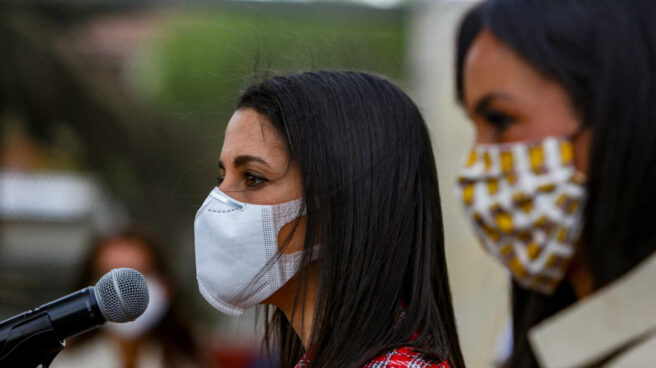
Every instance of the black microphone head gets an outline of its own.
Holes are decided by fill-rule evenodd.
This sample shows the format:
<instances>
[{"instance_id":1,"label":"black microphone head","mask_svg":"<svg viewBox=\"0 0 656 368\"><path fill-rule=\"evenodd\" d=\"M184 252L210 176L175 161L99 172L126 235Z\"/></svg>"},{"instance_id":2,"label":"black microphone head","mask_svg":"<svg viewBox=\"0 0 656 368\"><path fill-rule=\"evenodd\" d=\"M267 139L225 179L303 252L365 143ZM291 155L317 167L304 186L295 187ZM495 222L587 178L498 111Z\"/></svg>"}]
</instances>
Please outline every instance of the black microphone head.
<instances>
[{"instance_id":1,"label":"black microphone head","mask_svg":"<svg viewBox=\"0 0 656 368\"><path fill-rule=\"evenodd\" d=\"M95 296L102 314L107 321L120 323L132 321L141 315L147 308L149 301L149 295L147 285L144 276L136 270L128 268L114 269L103 276L94 287Z\"/></svg>"}]
</instances>

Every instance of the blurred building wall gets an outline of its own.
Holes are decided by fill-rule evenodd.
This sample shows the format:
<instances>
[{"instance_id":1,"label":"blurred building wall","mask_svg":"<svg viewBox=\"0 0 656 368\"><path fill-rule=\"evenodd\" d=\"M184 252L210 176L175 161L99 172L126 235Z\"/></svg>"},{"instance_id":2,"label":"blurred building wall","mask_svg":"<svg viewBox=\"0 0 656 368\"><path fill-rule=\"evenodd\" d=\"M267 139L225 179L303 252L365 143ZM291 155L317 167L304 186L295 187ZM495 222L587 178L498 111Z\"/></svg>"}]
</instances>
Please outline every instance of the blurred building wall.
<instances>
[{"instance_id":1,"label":"blurred building wall","mask_svg":"<svg viewBox=\"0 0 656 368\"><path fill-rule=\"evenodd\" d=\"M459 21L462 15L474 3L470 1L436 1L411 8L409 24L408 69L412 96L421 108L431 131L437 162L440 182L446 241L447 260L462 349L468 367L491 367L499 339L508 324L509 303L508 298L509 283L504 269L485 253L478 243L455 195L455 183L459 166L466 152L473 142L473 129L465 114L455 102L454 77L454 42Z\"/></svg>"}]
</instances>

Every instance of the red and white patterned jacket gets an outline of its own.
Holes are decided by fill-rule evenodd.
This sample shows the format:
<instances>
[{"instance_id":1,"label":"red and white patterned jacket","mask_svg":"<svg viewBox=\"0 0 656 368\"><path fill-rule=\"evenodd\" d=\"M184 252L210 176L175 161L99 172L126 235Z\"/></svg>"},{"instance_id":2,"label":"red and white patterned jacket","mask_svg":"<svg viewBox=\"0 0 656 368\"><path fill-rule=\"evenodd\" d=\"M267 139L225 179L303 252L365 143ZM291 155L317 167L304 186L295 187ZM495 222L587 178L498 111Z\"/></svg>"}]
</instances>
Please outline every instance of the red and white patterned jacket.
<instances>
[{"instance_id":1,"label":"red and white patterned jacket","mask_svg":"<svg viewBox=\"0 0 656 368\"><path fill-rule=\"evenodd\" d=\"M435 362L428 359L421 353L409 347L401 347L390 351L374 359L361 368L450 368L449 362ZM296 365L295 368L304 368L308 366L310 361L307 352ZM403 301L400 305L400 313L397 322L398 323L404 320L406 315L406 307ZM410 341L416 340L420 335L418 331L410 336Z\"/></svg>"},{"instance_id":2,"label":"red and white patterned jacket","mask_svg":"<svg viewBox=\"0 0 656 368\"><path fill-rule=\"evenodd\" d=\"M411 348L404 347L392 350L364 365L363 368L450 368L449 364L446 362L437 363L426 359L422 354L411 349ZM309 362L305 354L302 359L296 364L295 368L303 368L308 366Z\"/></svg>"}]
</instances>

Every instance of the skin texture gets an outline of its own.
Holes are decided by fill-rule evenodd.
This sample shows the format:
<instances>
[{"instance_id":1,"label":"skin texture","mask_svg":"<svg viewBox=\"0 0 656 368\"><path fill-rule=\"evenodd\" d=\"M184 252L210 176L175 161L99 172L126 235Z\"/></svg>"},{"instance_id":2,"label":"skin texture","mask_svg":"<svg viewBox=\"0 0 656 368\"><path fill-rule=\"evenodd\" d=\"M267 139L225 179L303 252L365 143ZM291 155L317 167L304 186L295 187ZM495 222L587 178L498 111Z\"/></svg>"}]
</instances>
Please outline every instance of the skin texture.
<instances>
[{"instance_id":1,"label":"skin texture","mask_svg":"<svg viewBox=\"0 0 656 368\"><path fill-rule=\"evenodd\" d=\"M544 76L488 30L483 30L474 41L466 57L464 68L465 105L469 116L475 127L477 144L503 143L540 140L549 136L574 136L575 166L581 173L587 173L590 142L590 129L582 129L580 120L570 103L566 90L557 82ZM567 275L578 296L582 298L592 293L594 285L591 275L583 261L582 248L580 245Z\"/></svg>"},{"instance_id":2,"label":"skin texture","mask_svg":"<svg viewBox=\"0 0 656 368\"><path fill-rule=\"evenodd\" d=\"M290 158L285 141L279 134L265 116L250 108L236 110L227 126L219 163L220 177L220 189L234 199L242 202L256 204L276 204L302 198L303 191L299 167ZM305 297L305 309L294 313L294 298L297 287L297 277L293 278L262 303L275 305L282 310L307 348L312 323L315 289L318 271L316 261L311 266L308 287ZM305 233L305 218L302 216L294 232L295 221L283 226L278 235L278 243L287 245L280 249L281 253L287 254L302 250ZM289 237L293 230L293 236Z\"/></svg>"}]
</instances>

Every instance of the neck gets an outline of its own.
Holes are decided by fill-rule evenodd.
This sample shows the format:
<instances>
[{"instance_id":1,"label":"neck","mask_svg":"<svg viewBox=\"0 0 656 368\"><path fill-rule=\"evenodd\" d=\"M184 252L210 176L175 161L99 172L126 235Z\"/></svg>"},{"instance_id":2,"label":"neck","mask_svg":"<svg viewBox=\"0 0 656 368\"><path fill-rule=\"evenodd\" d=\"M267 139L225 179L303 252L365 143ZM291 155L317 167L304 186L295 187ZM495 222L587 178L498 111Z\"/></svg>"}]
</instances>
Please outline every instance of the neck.
<instances>
[{"instance_id":1,"label":"neck","mask_svg":"<svg viewBox=\"0 0 656 368\"><path fill-rule=\"evenodd\" d=\"M299 290L298 301L294 306L298 284L301 281L296 276L293 278L271 297L268 302L278 307L285 315L294 330L301 340L307 352L311 344L310 340L314 318L316 290L318 275L318 267L317 262L313 262L310 266L309 275L307 282L307 288L305 292Z\"/></svg>"},{"instance_id":2,"label":"neck","mask_svg":"<svg viewBox=\"0 0 656 368\"><path fill-rule=\"evenodd\" d=\"M589 268L586 263L583 250L583 245L579 244L576 254L569 267L567 278L571 284L578 299L582 299L590 295L594 292L594 280Z\"/></svg>"},{"instance_id":3,"label":"neck","mask_svg":"<svg viewBox=\"0 0 656 368\"><path fill-rule=\"evenodd\" d=\"M133 368L137 367L137 363L139 351L142 343L142 339L136 339L132 340L124 339L114 335L110 335L110 338L114 340L117 344L120 350L122 360L124 368Z\"/></svg>"}]
</instances>

